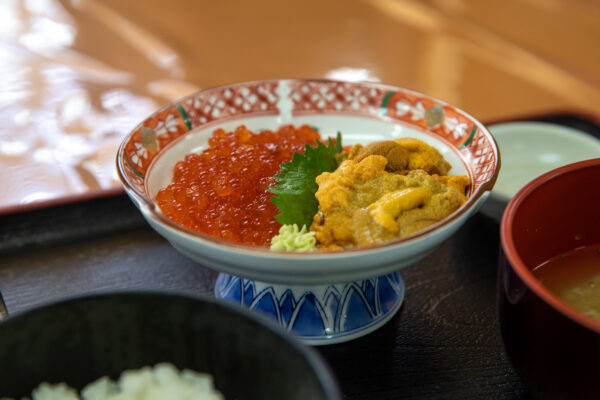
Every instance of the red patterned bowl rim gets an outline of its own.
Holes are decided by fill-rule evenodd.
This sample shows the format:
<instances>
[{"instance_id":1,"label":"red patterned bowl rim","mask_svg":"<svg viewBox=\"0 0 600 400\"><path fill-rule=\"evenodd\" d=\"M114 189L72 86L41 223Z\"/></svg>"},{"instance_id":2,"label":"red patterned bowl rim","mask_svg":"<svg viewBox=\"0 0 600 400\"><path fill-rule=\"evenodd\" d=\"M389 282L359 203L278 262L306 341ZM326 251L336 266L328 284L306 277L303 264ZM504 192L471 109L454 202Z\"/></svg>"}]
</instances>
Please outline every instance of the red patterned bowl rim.
<instances>
[{"instance_id":1,"label":"red patterned bowl rim","mask_svg":"<svg viewBox=\"0 0 600 400\"><path fill-rule=\"evenodd\" d=\"M491 191L498 177L501 163L498 146L493 136L483 124L467 113L440 100L411 90L379 83L365 82L353 82L325 79L278 79L272 80L242 82L204 89L175 101L161 108L139 124L125 137L118 150L116 160L118 174L122 184L128 193L136 199L150 214L156 220L170 229L223 248L269 256L287 257L294 258L299 256L310 258L330 254L351 253L356 254L416 241L457 221L469 211L485 193ZM174 134L160 148L164 149L172 141L192 130L212 124L225 122L226 119L216 118L201 125L193 126L186 108L198 98L210 99L212 94L238 90L259 85L269 85L276 87L283 82L292 85L329 85L335 87L361 88L382 93L382 104L371 107L378 110L376 114L359 114L364 117L408 126L441 136L438 131L445 132L446 122L432 128L427 126L427 120L416 120L408 114L402 115L390 112L390 106L404 100L413 101L413 105L422 107L424 112L435 107L451 113L455 126L465 125L468 129L468 134L449 141L447 136L439 139L444 140L458 151L470 150L460 154L465 162L467 157L474 157L482 163L481 172L483 177L464 205L444 219L410 236L375 245L323 252L285 252L227 242L192 230L177 224L162 215L153 201L140 187L144 187L145 176L134 169L131 161L126 155L126 146L138 143L132 140L135 134L139 136L142 129L158 122L163 130L167 124L161 117L176 111L179 115L179 120L172 124ZM349 115L358 116L355 110L341 109L309 110L296 108L291 115L305 115L309 113L332 113L339 116ZM278 115L280 110L267 107L267 109L256 109L227 116L229 118L242 119L234 115ZM467 169L473 180L472 164L467 164ZM478 150L477 144L483 144L486 148ZM151 157L162 155L159 149ZM137 188L132 179L139 179ZM425 110L423 103L432 106Z\"/></svg>"},{"instance_id":2,"label":"red patterned bowl rim","mask_svg":"<svg viewBox=\"0 0 600 400\"><path fill-rule=\"evenodd\" d=\"M553 308L577 323L595 332L600 333L600 322L582 313L566 304L556 295L542 284L531 272L519 255L517 251L512 232L515 216L521 205L528 197L532 193L545 184L565 174L591 167L600 166L600 158L573 163L550 171L536 178L523 187L511 200L506 207L501 223L500 231L502 248L507 259L513 269L524 283L545 302Z\"/></svg>"}]
</instances>

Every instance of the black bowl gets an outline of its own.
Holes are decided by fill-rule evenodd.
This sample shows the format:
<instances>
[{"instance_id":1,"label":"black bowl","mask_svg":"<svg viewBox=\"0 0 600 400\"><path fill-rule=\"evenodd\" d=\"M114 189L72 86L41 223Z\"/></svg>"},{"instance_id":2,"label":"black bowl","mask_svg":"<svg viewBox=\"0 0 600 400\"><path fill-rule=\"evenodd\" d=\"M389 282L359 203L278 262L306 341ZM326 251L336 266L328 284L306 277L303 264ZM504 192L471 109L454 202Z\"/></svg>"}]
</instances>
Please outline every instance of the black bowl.
<instances>
[{"instance_id":1,"label":"black bowl","mask_svg":"<svg viewBox=\"0 0 600 400\"><path fill-rule=\"evenodd\" d=\"M187 368L212 374L217 388L223 393L226 399L340 399L339 389L329 369L315 351L305 346L266 319L247 310L212 299L188 294L151 292L118 292L83 296L65 300L12 316L0 324L0 396L20 397L27 395L42 382L64 382L78 389L104 375L117 378L123 370L166 362L172 363L179 368Z\"/></svg>"}]
</instances>

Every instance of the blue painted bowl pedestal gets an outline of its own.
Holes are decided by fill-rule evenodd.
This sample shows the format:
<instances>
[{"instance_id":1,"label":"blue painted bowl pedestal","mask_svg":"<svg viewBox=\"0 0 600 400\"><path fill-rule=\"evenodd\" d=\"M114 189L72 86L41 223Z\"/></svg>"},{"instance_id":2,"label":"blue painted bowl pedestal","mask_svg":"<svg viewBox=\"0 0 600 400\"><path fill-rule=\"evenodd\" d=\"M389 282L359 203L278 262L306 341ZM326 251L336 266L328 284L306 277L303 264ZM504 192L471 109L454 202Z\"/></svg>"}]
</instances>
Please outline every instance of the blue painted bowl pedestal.
<instances>
[{"instance_id":1,"label":"blue painted bowl pedestal","mask_svg":"<svg viewBox=\"0 0 600 400\"><path fill-rule=\"evenodd\" d=\"M399 273L397 272L373 278L345 283L303 286L299 285L283 285L267 283L220 273L215 286L215 296L250 309L259 311L271 317L287 330L292 332L306 344L315 345L333 344L352 340L370 333L383 325L393 317L402 304L405 291L404 283Z\"/></svg>"}]
</instances>

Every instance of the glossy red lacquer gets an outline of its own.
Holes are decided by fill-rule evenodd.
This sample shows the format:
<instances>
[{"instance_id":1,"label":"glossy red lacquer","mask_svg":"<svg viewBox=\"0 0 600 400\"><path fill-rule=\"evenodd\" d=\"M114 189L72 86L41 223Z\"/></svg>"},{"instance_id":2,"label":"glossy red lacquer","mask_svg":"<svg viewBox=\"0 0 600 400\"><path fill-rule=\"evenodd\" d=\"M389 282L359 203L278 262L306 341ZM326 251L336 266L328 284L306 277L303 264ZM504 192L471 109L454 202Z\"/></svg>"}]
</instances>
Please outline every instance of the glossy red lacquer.
<instances>
[{"instance_id":1,"label":"glossy red lacquer","mask_svg":"<svg viewBox=\"0 0 600 400\"><path fill-rule=\"evenodd\" d=\"M502 247L499 269L499 317L505 348L515 368L535 397L542 399L561 399L600 398L600 322L592 319L565 304L534 277L530 270L552 257L575 248L600 242L600 158L561 167L539 177L528 184L515 196L506 208L501 225L501 237Z\"/></svg>"}]
</instances>

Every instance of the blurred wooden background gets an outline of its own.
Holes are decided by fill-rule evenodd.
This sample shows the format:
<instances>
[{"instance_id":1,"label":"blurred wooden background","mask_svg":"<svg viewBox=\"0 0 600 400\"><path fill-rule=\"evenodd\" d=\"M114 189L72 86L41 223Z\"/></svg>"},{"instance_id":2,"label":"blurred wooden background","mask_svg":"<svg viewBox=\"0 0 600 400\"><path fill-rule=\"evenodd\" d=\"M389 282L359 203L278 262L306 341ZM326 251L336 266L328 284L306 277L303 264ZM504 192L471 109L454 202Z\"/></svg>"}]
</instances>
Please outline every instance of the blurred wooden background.
<instances>
[{"instance_id":1,"label":"blurred wooden background","mask_svg":"<svg viewBox=\"0 0 600 400\"><path fill-rule=\"evenodd\" d=\"M123 136L135 125L163 104L203 88L249 80L310 77L376 81L420 91L458 106L484 122L565 110L595 115L600 109L600 3L594 0L304 0L282 1L204 0L144 1L102 0L5 0L0 3L0 158L0 212L67 196L96 193L118 187L114 166L115 151Z\"/></svg>"}]
</instances>

